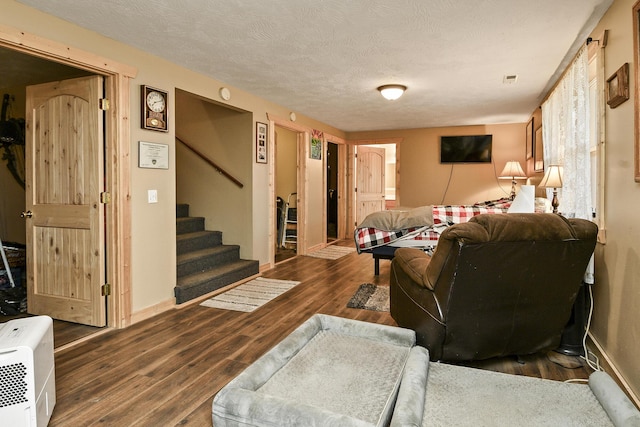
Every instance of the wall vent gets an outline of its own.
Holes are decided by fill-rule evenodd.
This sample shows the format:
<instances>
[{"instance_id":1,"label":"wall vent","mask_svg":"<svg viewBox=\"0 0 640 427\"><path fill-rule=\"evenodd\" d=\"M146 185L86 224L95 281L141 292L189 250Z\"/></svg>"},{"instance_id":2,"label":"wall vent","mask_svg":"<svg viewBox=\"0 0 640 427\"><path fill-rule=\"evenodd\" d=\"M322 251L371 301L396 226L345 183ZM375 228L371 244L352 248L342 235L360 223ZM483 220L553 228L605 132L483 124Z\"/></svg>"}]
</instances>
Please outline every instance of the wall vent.
<instances>
[{"instance_id":1,"label":"wall vent","mask_svg":"<svg viewBox=\"0 0 640 427\"><path fill-rule=\"evenodd\" d=\"M509 75L505 75L503 78L503 83L506 84L512 84L516 82L518 77L516 74L511 74Z\"/></svg>"}]
</instances>

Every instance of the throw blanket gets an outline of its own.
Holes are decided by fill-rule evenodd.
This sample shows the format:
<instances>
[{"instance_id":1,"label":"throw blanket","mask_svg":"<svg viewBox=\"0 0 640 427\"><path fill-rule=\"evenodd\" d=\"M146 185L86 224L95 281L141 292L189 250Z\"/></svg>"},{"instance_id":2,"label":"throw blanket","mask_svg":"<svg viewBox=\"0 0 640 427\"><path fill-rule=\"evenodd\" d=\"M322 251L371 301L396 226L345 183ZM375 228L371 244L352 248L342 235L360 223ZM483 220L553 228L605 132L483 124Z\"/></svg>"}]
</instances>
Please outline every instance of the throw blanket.
<instances>
[{"instance_id":1,"label":"throw blanket","mask_svg":"<svg viewBox=\"0 0 640 427\"><path fill-rule=\"evenodd\" d=\"M354 237L358 254L362 251L385 245L403 243L403 245L419 247L433 247L437 242L441 233L449 226L453 224L466 222L475 215L486 213L506 213L512 202L510 199L499 199L490 201L477 203L473 205L427 205L403 211L399 210L381 211L370 214L355 228Z\"/></svg>"}]
</instances>

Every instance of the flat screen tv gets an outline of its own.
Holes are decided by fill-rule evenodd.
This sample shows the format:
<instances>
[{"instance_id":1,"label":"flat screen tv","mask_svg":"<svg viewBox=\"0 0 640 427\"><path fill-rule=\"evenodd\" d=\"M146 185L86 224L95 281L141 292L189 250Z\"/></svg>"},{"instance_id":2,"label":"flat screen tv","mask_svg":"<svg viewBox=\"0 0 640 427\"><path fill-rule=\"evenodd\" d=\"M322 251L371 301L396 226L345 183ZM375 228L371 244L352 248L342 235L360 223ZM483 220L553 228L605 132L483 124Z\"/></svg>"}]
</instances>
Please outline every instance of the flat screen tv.
<instances>
[{"instance_id":1,"label":"flat screen tv","mask_svg":"<svg viewBox=\"0 0 640 427\"><path fill-rule=\"evenodd\" d=\"M492 157L492 135L473 135L469 136L441 136L440 147L440 157L441 163L491 163Z\"/></svg>"}]
</instances>

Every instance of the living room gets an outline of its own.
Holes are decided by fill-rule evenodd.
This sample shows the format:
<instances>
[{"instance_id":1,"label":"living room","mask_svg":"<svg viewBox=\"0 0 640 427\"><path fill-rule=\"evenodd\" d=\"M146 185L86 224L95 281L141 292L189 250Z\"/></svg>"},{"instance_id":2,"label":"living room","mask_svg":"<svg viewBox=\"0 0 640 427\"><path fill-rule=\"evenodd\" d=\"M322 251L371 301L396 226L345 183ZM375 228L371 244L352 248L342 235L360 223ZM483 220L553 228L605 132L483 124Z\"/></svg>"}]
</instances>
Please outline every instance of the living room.
<instances>
[{"instance_id":1,"label":"living room","mask_svg":"<svg viewBox=\"0 0 640 427\"><path fill-rule=\"evenodd\" d=\"M3 5L1 42L4 47L37 46L30 50L39 54L46 51L45 45L52 45L58 58L70 57L77 63L89 63L96 57L110 59L135 68L127 94L130 100L126 103L127 137L121 145L127 150L117 161L125 164L130 177L122 196L123 210L131 212L125 232L113 240L129 257L109 264L119 305L116 318L110 320L110 326L121 327L128 326L174 308L173 291L175 284L175 218L176 188L174 170L161 171L138 168L138 141L152 141L169 146L169 158L175 158L176 142L172 123L168 133L153 133L140 129L138 85L147 84L166 89L172 95L176 88L213 100L221 100L218 91L226 83L190 70L15 1L8 1ZM595 303L590 335L612 371L630 393L640 396L640 372L637 362L639 328L640 280L636 242L640 236L632 216L637 204L637 184L634 180L635 85L633 81L629 100L614 109L606 107L606 156L603 160L606 178L603 190L606 213L606 244L599 244L596 250L596 284L593 288ZM433 203L471 203L503 195L509 186L506 181L497 184L493 167L454 167L450 190L443 201L444 192L451 170L436 161L437 139L444 131L435 127L413 130L388 130L372 132L347 132L297 113L296 126L322 130L343 140L403 138L399 162L402 173L398 191L401 205L418 206ZM604 74L607 79L625 63L629 63L631 80L635 70L632 8L635 2L630 0L616 0L589 35L597 40L605 29L610 32L604 60ZM265 268L271 267L269 236L272 225L263 208L272 204L268 189L269 169L261 164L254 164L248 190L252 192L251 246L245 249ZM500 151L495 154L497 171L520 150L520 159L524 165L526 119L519 123L504 125L475 125L467 127L446 127L445 133L493 134ZM290 109L231 86L231 106L253 113L253 121L272 124L274 117L289 123ZM158 204L147 204L147 189L158 189ZM308 218L308 227L316 227L322 220L312 216ZM417 188L407 183L421 183ZM174 106L170 96L170 111ZM468 187L470 179L475 187Z\"/></svg>"}]
</instances>

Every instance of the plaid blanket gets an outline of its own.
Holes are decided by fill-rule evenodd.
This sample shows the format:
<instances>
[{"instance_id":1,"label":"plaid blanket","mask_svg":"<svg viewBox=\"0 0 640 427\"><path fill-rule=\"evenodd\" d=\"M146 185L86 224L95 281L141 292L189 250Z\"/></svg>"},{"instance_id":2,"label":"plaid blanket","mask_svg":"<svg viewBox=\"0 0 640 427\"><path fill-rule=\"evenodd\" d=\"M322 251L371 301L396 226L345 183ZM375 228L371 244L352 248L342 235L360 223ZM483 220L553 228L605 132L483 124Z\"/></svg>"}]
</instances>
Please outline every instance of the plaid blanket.
<instances>
[{"instance_id":1,"label":"plaid blanket","mask_svg":"<svg viewBox=\"0 0 640 427\"><path fill-rule=\"evenodd\" d=\"M467 222L471 217L485 213L506 213L512 201L508 199L500 199L491 201L477 203L473 205L432 205L431 210L433 222L424 225L395 230L384 230L369 226L377 224L367 222L367 218L354 232L354 237L358 253L366 250L400 241L416 240L418 244L435 245L444 229L453 224Z\"/></svg>"},{"instance_id":2,"label":"plaid blanket","mask_svg":"<svg viewBox=\"0 0 640 427\"><path fill-rule=\"evenodd\" d=\"M417 235L428 227L414 227L406 229L391 231L387 231L369 227L355 229L355 236L356 246L359 252L363 250L370 249L388 244L396 241L402 238L410 238Z\"/></svg>"},{"instance_id":3,"label":"plaid blanket","mask_svg":"<svg viewBox=\"0 0 640 427\"><path fill-rule=\"evenodd\" d=\"M471 218L476 215L489 213L493 214L500 213L506 213L508 208L500 207L489 207L462 205L458 206L448 205L433 205L433 217L434 225L443 224L450 225L467 222Z\"/></svg>"}]
</instances>

